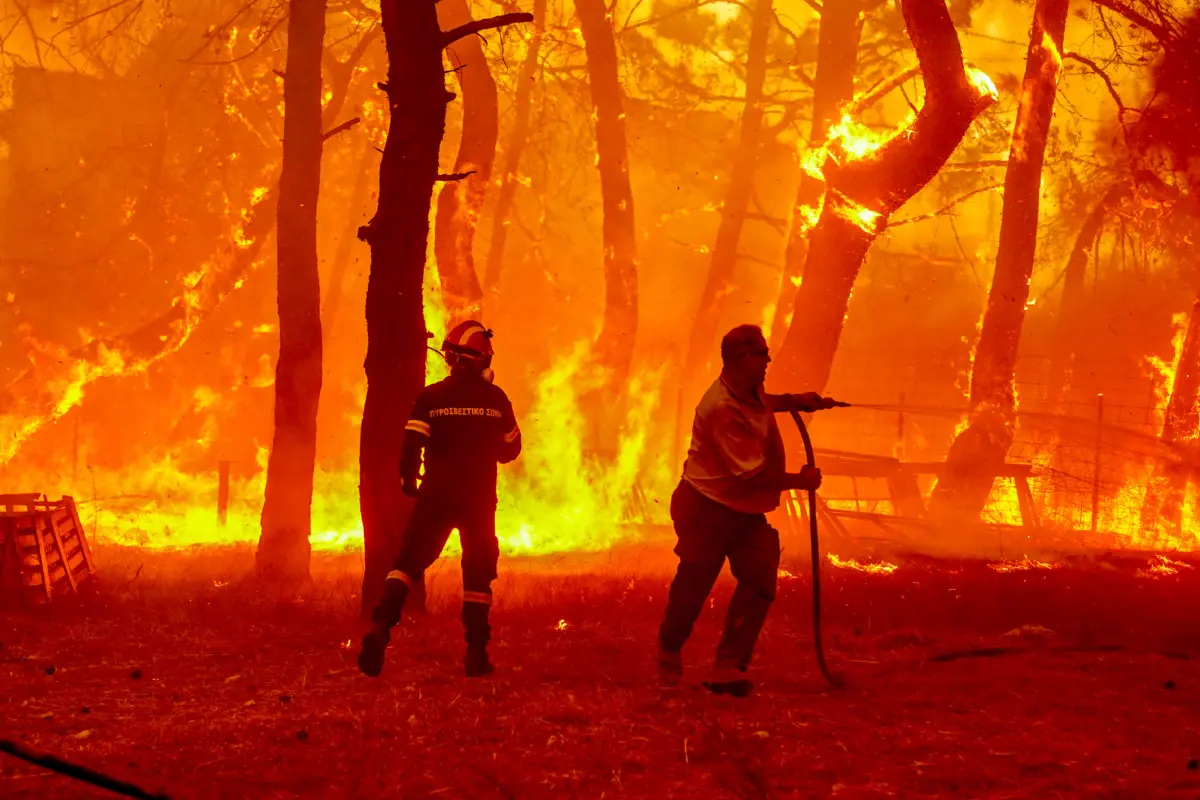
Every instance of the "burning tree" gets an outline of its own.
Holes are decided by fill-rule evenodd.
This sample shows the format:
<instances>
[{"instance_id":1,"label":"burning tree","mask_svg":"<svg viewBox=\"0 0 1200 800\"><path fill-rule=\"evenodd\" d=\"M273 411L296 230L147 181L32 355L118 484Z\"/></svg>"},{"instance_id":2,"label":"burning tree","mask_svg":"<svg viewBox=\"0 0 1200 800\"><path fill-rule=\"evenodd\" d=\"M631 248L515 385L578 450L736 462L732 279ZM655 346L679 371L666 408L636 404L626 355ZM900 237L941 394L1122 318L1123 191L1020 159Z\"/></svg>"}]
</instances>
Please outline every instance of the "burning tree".
<instances>
[{"instance_id":1,"label":"burning tree","mask_svg":"<svg viewBox=\"0 0 1200 800\"><path fill-rule=\"evenodd\" d=\"M498 93L479 36L467 36L448 49L452 66L463 93L463 118L460 144L454 168L456 179L445 183L438 196L435 226L434 248L448 328L463 320L481 315L483 296L472 253L477 222L483 206L495 156L499 125ZM438 4L440 21L449 27L467 24L471 19L466 0L444 0Z\"/></svg>"},{"instance_id":2,"label":"burning tree","mask_svg":"<svg viewBox=\"0 0 1200 800\"><path fill-rule=\"evenodd\" d=\"M284 82L284 131L278 207L277 291L280 341L276 371L273 439L268 466L262 518L262 531L256 561L259 576L269 582L293 586L309 576L311 510L317 438L317 416L322 378L322 345L317 245L317 219L322 143L322 48L325 29L325 0L289 0L287 65Z\"/></svg>"},{"instance_id":3,"label":"burning tree","mask_svg":"<svg viewBox=\"0 0 1200 800\"><path fill-rule=\"evenodd\" d=\"M1138 123L1135 142L1140 151L1165 155L1167 168L1177 177L1178 188L1186 191L1194 221L1194 204L1200 195L1200 179L1196 170L1200 161L1200 143L1196 134L1200 127L1200 87L1196 84L1200 69L1200 11L1187 18L1174 35L1163 37L1164 53L1154 72L1155 100ZM1179 525L1188 481L1187 463L1194 462L1194 446L1200 431L1200 417L1197 405L1200 400L1200 285L1196 285L1197 296L1191 307L1164 416L1161 440L1174 449L1187 448L1183 453L1185 465L1176 465L1164 475L1160 472L1148 488L1142 512L1142 524L1155 530L1162 522ZM1158 35L1170 31L1158 28Z\"/></svg>"},{"instance_id":4,"label":"burning tree","mask_svg":"<svg viewBox=\"0 0 1200 800\"><path fill-rule=\"evenodd\" d=\"M861 0L847 0L822 7L819 30L817 64L813 90L811 127L808 142L818 148L838 117L841 108L852 100L859 44L864 16ZM797 287L801 279L808 247L808 234L812 227L811 217L819 211L824 185L820 175L804 169L801 174L786 246L784 264L776 306L777 312L771 333L771 345L778 349L792 317L784 319L782 311L793 306Z\"/></svg>"},{"instance_id":5,"label":"burning tree","mask_svg":"<svg viewBox=\"0 0 1200 800\"><path fill-rule=\"evenodd\" d=\"M596 416L609 416L605 409L621 410L632 359L638 322L638 298L635 219L625 128L624 95L618 76L618 60L610 14L603 0L578 0L576 6L586 50L588 74L594 110L597 157L603 203L603 228L605 299L603 326L596 341L594 362L607 372L606 389L595 393L599 403L589 403ZM614 394L623 399L612 402Z\"/></svg>"},{"instance_id":6,"label":"burning tree","mask_svg":"<svg viewBox=\"0 0 1200 800\"><path fill-rule=\"evenodd\" d=\"M514 102L514 120L504 152L504 163L498 196L493 214L491 245L487 257L484 286L489 302L494 302L499 293L507 235L514 204L522 155L529 139L533 91L545 28L547 0L534 0L534 26L520 71Z\"/></svg>"},{"instance_id":7,"label":"burning tree","mask_svg":"<svg viewBox=\"0 0 1200 800\"><path fill-rule=\"evenodd\" d=\"M360 505L363 525L365 566L362 593L364 614L374 607L411 503L401 491L398 466L406 415L424 384L426 338L422 289L428 239L430 206L435 182L450 177L438 174L438 154L445 128L446 106L455 96L446 89L442 57L443 49L465 37L512 23L532 20L531 14L513 13L466 23L445 32L440 29L434 4L382 1L381 20L389 63L387 80L380 85L387 98L391 120L380 166L378 205L374 217L358 233L371 249L371 264L366 298L367 351L364 366L367 382L360 441Z\"/></svg>"},{"instance_id":8,"label":"burning tree","mask_svg":"<svg viewBox=\"0 0 1200 800\"><path fill-rule=\"evenodd\" d=\"M721 210L720 223L708 272L690 334L682 380L682 386L690 387L711 360L712 343L715 338L721 299L728 293L737 262L739 243L751 198L763 118L763 96L768 41L774 18L772 0L756 0L751 11L751 30L746 59L745 99L738 145L733 162L729 190Z\"/></svg>"},{"instance_id":9,"label":"burning tree","mask_svg":"<svg viewBox=\"0 0 1200 800\"><path fill-rule=\"evenodd\" d=\"M1043 165L1057 89L1063 66L1063 43L1069 4L1066 0L1040 0L1036 4L1019 105L1006 168L1003 211L994 275L972 366L967 427L957 434L948 454L948 470L939 480L931 497L930 513L945 520L975 519L986 505L996 469L1002 464L1014 439L1016 404L1014 381L1021 332L1029 302L1029 286L1034 266ZM1094 236L1108 207L1120 201L1131 188L1118 184L1105 193L1089 215L1067 267L1060 327L1068 324L1078 313L1077 293L1087 259L1087 236ZM1107 7L1161 39L1170 38L1171 17L1155 4L1148 4L1154 20L1125 3L1097 0L1096 6ZM1090 60L1073 54L1073 58L1094 68L1105 80L1123 118L1126 109L1109 81ZM1052 366L1057 372L1066 368L1061 335Z\"/></svg>"},{"instance_id":10,"label":"burning tree","mask_svg":"<svg viewBox=\"0 0 1200 800\"><path fill-rule=\"evenodd\" d=\"M938 482L931 499L931 512L936 516L977 516L985 505L993 480L990 471L1001 465L1012 442L1015 407L1013 379L1035 254L1042 169L1056 91L1062 68L1062 50L1069 0L1041 0L1036 4L1021 95L1005 176L1004 203L994 277L971 375L970 423L949 448L948 471Z\"/></svg>"},{"instance_id":11,"label":"burning tree","mask_svg":"<svg viewBox=\"0 0 1200 800\"><path fill-rule=\"evenodd\" d=\"M772 371L772 382L818 390L826 384L844 322L851 289L870 246L886 225L889 217L932 179L960 143L974 119L996 100L995 90L982 72L965 67L958 36L943 0L903 0L901 7L926 88L924 104L908 126L881 141L846 117L830 131L824 147L806 161L806 168L825 183L819 216L809 235L803 280L796 295L791 322Z\"/></svg>"}]
</instances>

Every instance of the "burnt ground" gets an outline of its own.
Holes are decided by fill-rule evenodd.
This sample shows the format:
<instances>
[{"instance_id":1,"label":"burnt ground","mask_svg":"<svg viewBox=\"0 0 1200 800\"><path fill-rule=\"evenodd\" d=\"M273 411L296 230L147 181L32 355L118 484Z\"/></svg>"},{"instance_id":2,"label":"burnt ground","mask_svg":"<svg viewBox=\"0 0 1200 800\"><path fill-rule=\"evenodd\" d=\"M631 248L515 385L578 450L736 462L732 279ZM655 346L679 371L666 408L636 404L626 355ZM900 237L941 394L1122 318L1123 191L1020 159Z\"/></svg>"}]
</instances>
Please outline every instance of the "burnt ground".
<instances>
[{"instance_id":1,"label":"burnt ground","mask_svg":"<svg viewBox=\"0 0 1200 800\"><path fill-rule=\"evenodd\" d=\"M315 581L299 602L279 606L239 579L252 564L248 550L169 553L101 548L102 579L83 605L0 613L0 736L181 798L420 797L1199 797L1200 786L1200 570L1181 566L1175 574L1145 573L1146 559L1085 560L1057 568L1000 573L981 562L907 561L891 576L825 569L830 659L849 682L835 691L823 684L811 654L809 581L785 576L755 662L756 693L745 700L711 696L697 685L712 651L731 584L723 580L687 651L688 683L682 690L661 690L654 684L653 645L668 578L660 570L634 575L627 562L515 562L497 588L495 678L469 682L460 675L461 639L453 565L434 578L430 614L405 623L394 641L382 679L368 680L353 665L359 632L353 556L315 556ZM0 754L0 798L63 798L112 796Z\"/></svg>"}]
</instances>

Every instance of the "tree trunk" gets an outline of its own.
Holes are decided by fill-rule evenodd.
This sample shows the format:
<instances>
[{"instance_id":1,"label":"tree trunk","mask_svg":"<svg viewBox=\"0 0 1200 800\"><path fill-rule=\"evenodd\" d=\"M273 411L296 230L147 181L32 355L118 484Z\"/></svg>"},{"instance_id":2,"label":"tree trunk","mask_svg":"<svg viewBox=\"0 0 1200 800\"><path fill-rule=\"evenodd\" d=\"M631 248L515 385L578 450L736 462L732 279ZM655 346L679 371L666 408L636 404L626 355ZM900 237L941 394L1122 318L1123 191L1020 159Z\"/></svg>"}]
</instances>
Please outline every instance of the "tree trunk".
<instances>
[{"instance_id":1,"label":"tree trunk","mask_svg":"<svg viewBox=\"0 0 1200 800\"><path fill-rule=\"evenodd\" d=\"M785 388L821 391L828 379L844 322L851 289L868 250L889 217L935 176L961 141L973 120L996 100L995 92L984 74L965 69L957 34L943 0L903 0L902 9L926 87L924 105L910 125L878 148L860 155L847 151L840 138L830 143L821 170L826 189L820 217L810 236L803 281L797 291L791 323L771 373L772 381Z\"/></svg>"},{"instance_id":2,"label":"tree trunk","mask_svg":"<svg viewBox=\"0 0 1200 800\"><path fill-rule=\"evenodd\" d=\"M389 64L387 82L381 86L388 98L391 120L380 166L378 203L375 216L358 234L370 246L371 260L366 300L367 350L364 366L367 382L360 443L360 506L363 520L365 568L362 590L363 612L370 613L377 601L387 572L398 550L400 534L412 504L400 490L399 460L406 417L424 384L426 339L422 292L432 195L438 172L438 153L445 126L446 107L453 95L446 90L442 62L442 37L433 3L402 3L398 0L382 0L381 16Z\"/></svg>"},{"instance_id":3,"label":"tree trunk","mask_svg":"<svg viewBox=\"0 0 1200 800\"><path fill-rule=\"evenodd\" d=\"M364 147L363 155L358 163L354 186L351 191L348 206L348 216L345 233L339 240L330 268L329 283L322 303L321 316L322 321L323 341L327 343L329 336L335 328L345 287L347 269L351 261L360 212L366 202L370 181L370 170L375 151L369 147Z\"/></svg>"},{"instance_id":4,"label":"tree trunk","mask_svg":"<svg viewBox=\"0 0 1200 800\"><path fill-rule=\"evenodd\" d=\"M739 241L753 190L759 149L759 138L763 113L763 86L765 77L767 46L774 17L771 0L755 0L752 10L751 29L746 60L745 99L738 144L732 167L729 188L722 209L719 226L707 276L692 327L681 382L686 391L699 379L710 371L722 301L730 292L738 259Z\"/></svg>"},{"instance_id":5,"label":"tree trunk","mask_svg":"<svg viewBox=\"0 0 1200 800\"><path fill-rule=\"evenodd\" d=\"M539 55L545 28L546 0L534 0L534 28L521 69L514 102L514 121L504 153L504 166L501 185L493 216L491 245L487 259L484 286L488 304L494 305L500 293L506 239L515 198L521 158L529 137L533 90L536 79Z\"/></svg>"},{"instance_id":6,"label":"tree trunk","mask_svg":"<svg viewBox=\"0 0 1200 800\"><path fill-rule=\"evenodd\" d=\"M1086 315L1084 289L1087 268L1105 218L1111 209L1131 194L1132 188L1130 183L1123 181L1109 188L1089 213L1076 239L1065 270L1060 308L1056 321L1052 346L1049 384L1051 388L1051 407L1059 414L1070 383L1070 372L1078 340L1078 334Z\"/></svg>"},{"instance_id":7,"label":"tree trunk","mask_svg":"<svg viewBox=\"0 0 1200 800\"><path fill-rule=\"evenodd\" d=\"M821 147L832 123L836 120L841 108L853 99L854 81L859 43L862 29L861 0L842 0L822 7L819 30L817 65L813 97L813 117L809 140L809 151ZM820 178L802 170L785 252L785 260L771 333L771 347L777 351L791 322L791 314L784 311L793 308L796 292L801 279L808 248L808 236L818 215L824 186Z\"/></svg>"},{"instance_id":8,"label":"tree trunk","mask_svg":"<svg viewBox=\"0 0 1200 800\"><path fill-rule=\"evenodd\" d=\"M1062 71L1061 54L1069 0L1038 0L1035 6L1033 27L1027 57L1026 70L1006 169L1000 235L993 281L972 368L969 426L951 444L947 462L948 468L935 485L929 510L934 517L949 521L977 519L989 496L995 470L1002 465L1014 436L1015 410L1014 375L1035 255L1042 167L1058 81Z\"/></svg>"},{"instance_id":9,"label":"tree trunk","mask_svg":"<svg viewBox=\"0 0 1200 800\"><path fill-rule=\"evenodd\" d=\"M594 348L593 362L605 369L608 377L605 388L594 394L599 403L586 403L602 431L607 430L623 408L638 323L638 305L635 220L629 173L623 93L618 77L618 60L612 27L604 0L577 0L576 6L583 35L596 122L597 162L602 192L605 287L605 309L603 326Z\"/></svg>"},{"instance_id":10,"label":"tree trunk","mask_svg":"<svg viewBox=\"0 0 1200 800\"><path fill-rule=\"evenodd\" d=\"M434 249L441 285L441 294L448 314L447 329L464 320L479 317L482 310L482 289L474 266L473 245L478 218L484 202L495 156L498 133L498 94L479 37L472 34L448 47L451 64L454 68L463 94L463 118L461 139L454 170L456 174L473 173L460 180L446 182L439 193L435 224ZM439 21L448 29L465 24L471 19L466 0L442 0L437 4Z\"/></svg>"},{"instance_id":11,"label":"tree trunk","mask_svg":"<svg viewBox=\"0 0 1200 800\"><path fill-rule=\"evenodd\" d=\"M1165 411L1160 440L1167 445L1193 440L1198 430L1197 401L1200 394L1200 293L1192 306L1189 324L1175 369L1175 378ZM1149 484L1141 512L1141 523L1148 531L1163 530L1164 523L1174 529L1181 525L1182 509L1187 489L1188 471L1183 465L1171 464L1158 467Z\"/></svg>"},{"instance_id":12,"label":"tree trunk","mask_svg":"<svg viewBox=\"0 0 1200 800\"><path fill-rule=\"evenodd\" d=\"M322 143L321 97L323 92L321 66L325 21L325 0L291 0L288 24L283 156L278 207L277 282L280 346L276 369L273 441L268 464L256 566L259 577L284 589L293 589L309 577L311 509L316 451L317 413L322 380L322 351L317 243L317 219Z\"/></svg>"}]
</instances>

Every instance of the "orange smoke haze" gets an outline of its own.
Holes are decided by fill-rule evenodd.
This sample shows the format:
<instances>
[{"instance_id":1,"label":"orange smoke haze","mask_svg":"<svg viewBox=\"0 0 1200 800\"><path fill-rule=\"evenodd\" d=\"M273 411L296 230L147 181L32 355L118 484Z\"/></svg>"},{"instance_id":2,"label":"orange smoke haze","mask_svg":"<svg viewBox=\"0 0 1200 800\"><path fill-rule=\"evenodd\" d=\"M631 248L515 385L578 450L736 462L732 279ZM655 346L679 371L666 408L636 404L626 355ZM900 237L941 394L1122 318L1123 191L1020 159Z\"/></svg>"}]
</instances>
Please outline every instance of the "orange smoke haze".
<instances>
[{"instance_id":1,"label":"orange smoke haze","mask_svg":"<svg viewBox=\"0 0 1200 800\"><path fill-rule=\"evenodd\" d=\"M154 547L257 540L269 441L277 333L271 200L281 158L283 33L278 10L210 0L181 9L145 2L131 18L120 5L84 20L59 3L37 2L4 42L0 68L0 362L0 491L74 495L97 538ZM571 4L552 4L498 295L484 317L495 332L497 380L514 400L527 448L517 466L502 470L498 530L506 553L594 551L645 538L667 543L667 508L701 386L680 386L679 377L726 191L739 123L749 14L733 3L621 2L614 8L636 212L640 316L629 404L619 430L593 442L579 399L604 381L586 359L604 314L602 209L582 40ZM1067 260L1092 203L1130 166L1110 89L1090 70L1062 54L1064 72L1043 177L1039 244L1017 375L1022 427L1008 460L1034 465L1030 483L1043 526L1036 532L1004 527L1005 570L1046 568L1023 554L1051 534L1055 547L1194 548L1200 524L1189 493L1179 526L1148 526L1139 514L1156 465L1170 455L1157 441L1195 295L1190 234L1162 203L1139 193L1109 216L1094 244L1086 278L1089 318L1072 336L1074 355L1064 396L1055 402L1049 365ZM827 394L851 402L908 409L830 411L812 425L818 447L925 462L940 462L960 422L1000 227L1001 191L1031 20L1029 5L987 0L957 23L974 85L998 96L939 176L888 222L858 276ZM355 232L373 214L388 111L376 86L387 68L381 39L374 40L342 86L328 70L325 102L345 101L336 121L361 120L325 142L318 228L326 346L313 517L314 548L359 547L357 451L363 400L364 304L369 256ZM723 301L722 330L737 324L787 325L792 311L775 307L789 225L813 225L813 209L792 210L802 169L820 170L807 137L819 18L803 0L779 0L768 60L765 119L751 210L741 236L734 291ZM905 127L923 95L917 74L833 127L830 152L865 155ZM895 3L868 15L856 94L917 64ZM1126 107L1146 102L1151 62L1119 64L1094 12L1069 19L1065 51L1103 64ZM500 89L502 146L530 30L488 33L484 50ZM326 45L332 60L343 62L377 21L377 3L330 8ZM893 514L885 481L828 476L822 494L834 509ZM999 479L985 515L988 521L1017 527L1023 521L1014 480ZM430 232L425 318L438 343L445 326ZM450 173L461 130L461 105L451 102L441 167ZM475 242L476 264L487 261L495 192L490 192ZM230 463L231 500L225 525L216 520L219 463ZM895 566L843 552L835 566L885 573ZM1090 531L1096 452L1100 452L1098 530ZM1113 34L1131 49L1147 38L1122 23ZM1104 432L1097 451L1095 418L1098 393L1105 397ZM473 3L477 17L512 10L508 4ZM964 538L954 548L989 551L997 542ZM878 225L876 211L858 208L860 225ZM428 381L445 373L430 353ZM913 538L912 549L949 546Z\"/></svg>"}]
</instances>

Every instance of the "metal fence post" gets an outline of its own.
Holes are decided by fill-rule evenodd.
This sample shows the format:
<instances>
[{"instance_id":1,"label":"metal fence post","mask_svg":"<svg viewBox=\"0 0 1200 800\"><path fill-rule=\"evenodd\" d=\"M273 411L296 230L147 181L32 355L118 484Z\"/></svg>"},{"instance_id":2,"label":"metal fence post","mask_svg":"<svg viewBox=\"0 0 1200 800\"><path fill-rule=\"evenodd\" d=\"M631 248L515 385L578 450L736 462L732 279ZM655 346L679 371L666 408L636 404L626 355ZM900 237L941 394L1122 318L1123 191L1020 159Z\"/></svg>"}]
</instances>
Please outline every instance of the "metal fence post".
<instances>
[{"instance_id":1,"label":"metal fence post","mask_svg":"<svg viewBox=\"0 0 1200 800\"><path fill-rule=\"evenodd\" d=\"M1101 453L1104 404L1104 398L1103 393L1097 393L1097 407L1096 430L1094 457L1094 469L1091 516L1091 532L1097 532L1098 522L1100 487Z\"/></svg>"}]
</instances>

